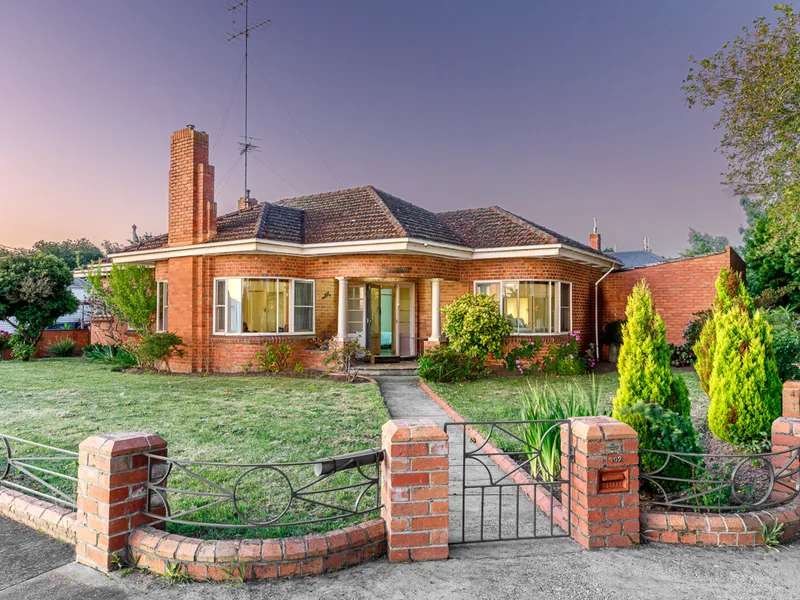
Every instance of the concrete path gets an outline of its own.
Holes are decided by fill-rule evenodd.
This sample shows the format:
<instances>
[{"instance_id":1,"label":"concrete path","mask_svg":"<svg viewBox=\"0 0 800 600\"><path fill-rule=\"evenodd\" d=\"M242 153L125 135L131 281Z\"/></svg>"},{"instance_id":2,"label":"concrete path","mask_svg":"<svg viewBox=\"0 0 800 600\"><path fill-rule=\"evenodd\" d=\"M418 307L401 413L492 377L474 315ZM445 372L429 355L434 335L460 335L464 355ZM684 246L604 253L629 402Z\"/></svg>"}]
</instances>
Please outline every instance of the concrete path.
<instances>
[{"instance_id":1,"label":"concrete path","mask_svg":"<svg viewBox=\"0 0 800 600\"><path fill-rule=\"evenodd\" d=\"M519 488L487 457L473 456L464 462L463 451L472 452L477 446L469 440L464 447L463 427L449 426L447 430L450 438L450 543L456 544L462 541L513 539L523 552L527 546L549 544L554 552L579 552L581 547L567 538L555 539L515 540L535 535L547 538L566 534L528 500ZM418 377L391 377L376 378L392 418L431 418L439 427L453 421L445 411L420 389ZM453 545L450 552L457 556L464 552L464 546ZM463 490L462 484L465 478L469 486L489 486L483 488L473 487ZM481 553L480 546L470 551L473 556ZM488 557L495 552L490 548L483 551Z\"/></svg>"},{"instance_id":2,"label":"concrete path","mask_svg":"<svg viewBox=\"0 0 800 600\"><path fill-rule=\"evenodd\" d=\"M144 598L150 600L239 599L412 600L468 599L625 600L695 600L701 597L712 597L716 600L783 600L800 597L800 543L779 551L707 549L649 545L627 550L581 551L569 540L537 540L454 546L451 560L430 563L390 564L384 559L324 576L251 583L236 589L224 584L190 584L170 586L161 579L141 574L106 576L72 562L73 549L0 516L0 600L128 600ZM441 410L416 388L416 377L394 384L381 381L391 413L399 417L426 416L441 424L448 420Z\"/></svg>"}]
</instances>

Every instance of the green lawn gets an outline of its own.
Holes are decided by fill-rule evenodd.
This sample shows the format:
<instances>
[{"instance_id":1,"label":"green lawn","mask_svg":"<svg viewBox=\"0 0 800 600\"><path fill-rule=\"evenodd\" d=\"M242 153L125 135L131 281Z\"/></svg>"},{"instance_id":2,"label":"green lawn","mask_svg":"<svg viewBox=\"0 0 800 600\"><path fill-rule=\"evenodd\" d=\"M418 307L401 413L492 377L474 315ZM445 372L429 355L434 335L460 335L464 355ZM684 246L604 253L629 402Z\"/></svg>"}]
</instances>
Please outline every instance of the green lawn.
<instances>
[{"instance_id":1,"label":"green lawn","mask_svg":"<svg viewBox=\"0 0 800 600\"><path fill-rule=\"evenodd\" d=\"M511 376L509 377L492 377L473 382L457 384L431 384L435 391L469 421L483 421L520 420L520 393L527 388L528 382L534 386L549 384L557 388L565 388L572 385L591 386L591 376L558 377L546 376L523 377ZM680 369L673 371L683 378L687 385L692 405L692 420L697 430L701 433L707 429L707 415L709 398L701 389L698 376L693 369ZM612 400L617 390L619 381L618 372L595 375L596 382L605 405L610 411Z\"/></svg>"},{"instance_id":2,"label":"green lawn","mask_svg":"<svg viewBox=\"0 0 800 600\"><path fill-rule=\"evenodd\" d=\"M351 385L318 380L270 377L202 376L116 373L106 366L81 359L46 359L28 362L0 362L0 433L74 450L83 439L95 433L135 430L159 434L168 441L170 457L199 461L257 463L303 461L380 446L380 426L389 418L376 384ZM260 471L244 478L241 489L242 505L259 523L277 515L288 500L286 486L275 471ZM206 531L170 524L171 531L225 536L284 535L303 531L331 529L343 523L337 521L310 527L249 530ZM238 522L230 503L206 509L191 519L213 522ZM232 488L243 469L196 468L214 482ZM169 480L170 486L203 491L205 484L174 470ZM169 498L173 513L201 505L209 500L190 496L176 496ZM332 514L325 509L310 510L300 502L280 521ZM309 466L286 469L295 488L314 479ZM350 472L335 475L333 483L356 481L358 475ZM355 498L352 490L336 494L337 502L348 503ZM319 501L330 502L334 496L325 495Z\"/></svg>"}]
</instances>

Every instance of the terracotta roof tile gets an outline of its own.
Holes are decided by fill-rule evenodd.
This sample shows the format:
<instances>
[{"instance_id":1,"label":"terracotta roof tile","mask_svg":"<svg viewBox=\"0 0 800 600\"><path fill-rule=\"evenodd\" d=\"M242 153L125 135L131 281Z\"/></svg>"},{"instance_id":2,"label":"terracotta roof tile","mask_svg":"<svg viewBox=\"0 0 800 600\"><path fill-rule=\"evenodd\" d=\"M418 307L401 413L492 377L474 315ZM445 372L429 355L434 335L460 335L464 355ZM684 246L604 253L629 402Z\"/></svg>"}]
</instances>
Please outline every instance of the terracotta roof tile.
<instances>
[{"instance_id":1,"label":"terracotta roof tile","mask_svg":"<svg viewBox=\"0 0 800 600\"><path fill-rule=\"evenodd\" d=\"M414 238L467 248L489 248L560 244L601 255L587 246L496 206L439 213L434 213L371 186L281 200L274 204L266 203L218 217L217 236L207 242L259 239L308 244L385 239ZM167 234L124 248L122 252L154 249L167 245Z\"/></svg>"}]
</instances>

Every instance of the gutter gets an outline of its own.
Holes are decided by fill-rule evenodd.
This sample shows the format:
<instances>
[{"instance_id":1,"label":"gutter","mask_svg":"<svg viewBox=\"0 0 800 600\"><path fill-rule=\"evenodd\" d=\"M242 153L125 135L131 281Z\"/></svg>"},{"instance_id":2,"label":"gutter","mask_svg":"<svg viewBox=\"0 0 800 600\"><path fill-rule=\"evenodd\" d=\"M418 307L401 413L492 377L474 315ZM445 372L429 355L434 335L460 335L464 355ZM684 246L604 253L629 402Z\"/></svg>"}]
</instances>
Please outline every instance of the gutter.
<instances>
[{"instance_id":1,"label":"gutter","mask_svg":"<svg viewBox=\"0 0 800 600\"><path fill-rule=\"evenodd\" d=\"M599 363L600 354L599 337L599 305L598 294L599 284L610 274L616 269L612 266L602 277L595 282L595 349L596 359Z\"/></svg>"}]
</instances>

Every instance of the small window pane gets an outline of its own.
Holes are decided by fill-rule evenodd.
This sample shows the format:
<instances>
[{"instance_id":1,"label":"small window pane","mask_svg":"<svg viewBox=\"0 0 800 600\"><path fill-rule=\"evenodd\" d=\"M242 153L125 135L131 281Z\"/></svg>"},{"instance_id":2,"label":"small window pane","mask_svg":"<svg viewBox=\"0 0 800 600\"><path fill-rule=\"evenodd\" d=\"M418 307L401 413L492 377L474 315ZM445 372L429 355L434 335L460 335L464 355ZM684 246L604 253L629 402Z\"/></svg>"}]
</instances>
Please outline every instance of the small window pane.
<instances>
[{"instance_id":1,"label":"small window pane","mask_svg":"<svg viewBox=\"0 0 800 600\"><path fill-rule=\"evenodd\" d=\"M503 287L504 307L504 313L506 318L512 327L512 331L519 332L521 321L519 311L519 285L516 283L504 283ZM527 323L524 323L523 327L527 327Z\"/></svg>"},{"instance_id":2,"label":"small window pane","mask_svg":"<svg viewBox=\"0 0 800 600\"><path fill-rule=\"evenodd\" d=\"M348 303L347 307L348 315L348 333L351 334L361 335L363 332L364 313L365 309L364 286L348 286Z\"/></svg>"},{"instance_id":3,"label":"small window pane","mask_svg":"<svg viewBox=\"0 0 800 600\"><path fill-rule=\"evenodd\" d=\"M538 333L545 333L551 331L550 322L550 310L549 306L550 298L550 286L548 282L536 282L532 284L532 305L533 309L532 311L534 323L534 331Z\"/></svg>"},{"instance_id":4,"label":"small window pane","mask_svg":"<svg viewBox=\"0 0 800 600\"><path fill-rule=\"evenodd\" d=\"M487 295L495 298L499 303L500 299L500 285L497 281L493 283L481 283L477 284L477 293Z\"/></svg>"},{"instance_id":5,"label":"small window pane","mask_svg":"<svg viewBox=\"0 0 800 600\"><path fill-rule=\"evenodd\" d=\"M215 284L215 296L214 300L215 310L215 333L224 333L226 329L225 310L227 297L226 284L226 280L218 280Z\"/></svg>"},{"instance_id":6,"label":"small window pane","mask_svg":"<svg viewBox=\"0 0 800 600\"><path fill-rule=\"evenodd\" d=\"M313 283L309 282L295 281L294 286L294 332L309 332L313 331Z\"/></svg>"},{"instance_id":7,"label":"small window pane","mask_svg":"<svg viewBox=\"0 0 800 600\"><path fill-rule=\"evenodd\" d=\"M570 331L571 325L571 285L562 281L560 285L561 301L560 315L561 319L561 332L566 332Z\"/></svg>"},{"instance_id":8,"label":"small window pane","mask_svg":"<svg viewBox=\"0 0 800 600\"><path fill-rule=\"evenodd\" d=\"M228 301L228 332L233 333L238 333L242 332L243 319L242 306L242 279L230 279L227 281Z\"/></svg>"}]
</instances>

